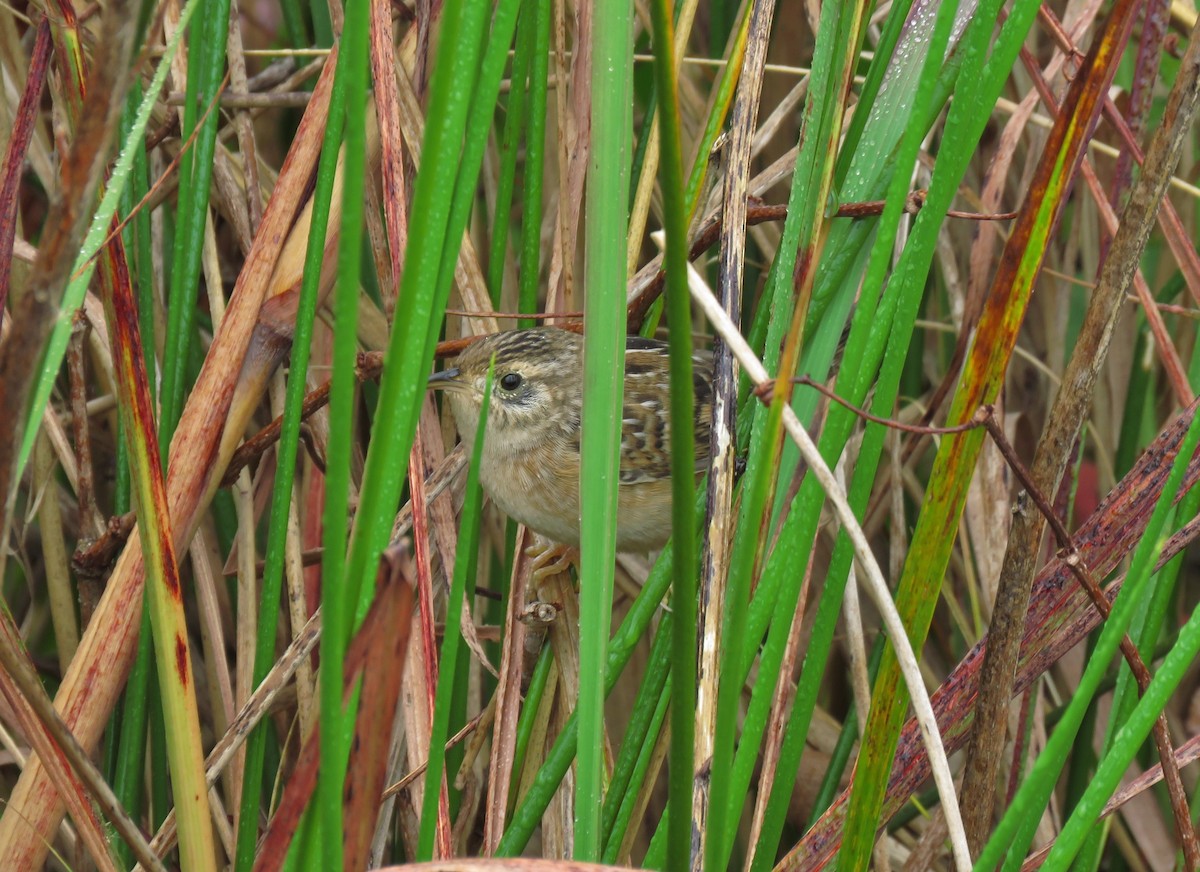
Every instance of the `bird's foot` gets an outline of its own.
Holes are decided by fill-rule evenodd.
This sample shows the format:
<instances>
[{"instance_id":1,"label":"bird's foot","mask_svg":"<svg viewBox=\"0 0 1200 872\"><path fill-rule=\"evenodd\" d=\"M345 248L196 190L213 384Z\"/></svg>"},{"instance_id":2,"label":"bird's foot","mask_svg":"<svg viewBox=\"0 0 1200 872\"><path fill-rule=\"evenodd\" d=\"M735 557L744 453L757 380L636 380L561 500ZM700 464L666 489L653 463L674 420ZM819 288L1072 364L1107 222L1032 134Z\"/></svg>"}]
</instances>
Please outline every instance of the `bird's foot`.
<instances>
[{"instance_id":1,"label":"bird's foot","mask_svg":"<svg viewBox=\"0 0 1200 872\"><path fill-rule=\"evenodd\" d=\"M573 563L577 564L579 559L579 551L575 548L559 544L544 545L540 544L534 544L525 549L526 555L532 558L530 579L535 587L550 577L568 570Z\"/></svg>"}]
</instances>

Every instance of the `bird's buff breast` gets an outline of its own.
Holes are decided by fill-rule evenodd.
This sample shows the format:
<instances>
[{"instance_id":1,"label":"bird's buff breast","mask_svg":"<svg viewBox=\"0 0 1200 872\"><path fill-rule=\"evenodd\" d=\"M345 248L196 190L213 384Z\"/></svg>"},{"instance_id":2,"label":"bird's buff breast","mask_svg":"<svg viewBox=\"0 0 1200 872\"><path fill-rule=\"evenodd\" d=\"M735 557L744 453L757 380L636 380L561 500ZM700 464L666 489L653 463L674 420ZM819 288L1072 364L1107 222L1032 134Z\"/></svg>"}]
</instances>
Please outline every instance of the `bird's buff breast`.
<instances>
[{"instance_id":1,"label":"bird's buff breast","mask_svg":"<svg viewBox=\"0 0 1200 872\"><path fill-rule=\"evenodd\" d=\"M482 484L492 501L509 516L554 542L574 547L580 546L579 467L554 469L546 457L504 455L498 452L484 459L481 471ZM671 487L669 479L632 484L623 484L618 486L618 516L617 549L626 552L645 552L661 548L671 533Z\"/></svg>"},{"instance_id":2,"label":"bird's buff breast","mask_svg":"<svg viewBox=\"0 0 1200 872\"><path fill-rule=\"evenodd\" d=\"M481 469L481 479L484 489L495 504L509 516L545 537L562 544L579 547L579 517L578 480L570 478L531 457L492 456L485 459ZM573 472L578 475L578 467Z\"/></svg>"}]
</instances>

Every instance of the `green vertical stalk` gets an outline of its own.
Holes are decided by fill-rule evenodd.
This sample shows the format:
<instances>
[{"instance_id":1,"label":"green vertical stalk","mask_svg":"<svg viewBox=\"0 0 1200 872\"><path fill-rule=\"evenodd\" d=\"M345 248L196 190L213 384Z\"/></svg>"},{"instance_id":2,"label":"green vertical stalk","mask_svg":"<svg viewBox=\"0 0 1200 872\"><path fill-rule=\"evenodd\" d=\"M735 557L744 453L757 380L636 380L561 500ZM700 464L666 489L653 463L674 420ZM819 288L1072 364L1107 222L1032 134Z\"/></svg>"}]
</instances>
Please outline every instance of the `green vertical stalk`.
<instances>
[{"instance_id":1,"label":"green vertical stalk","mask_svg":"<svg viewBox=\"0 0 1200 872\"><path fill-rule=\"evenodd\" d=\"M609 5L594 21L592 75L592 141L586 209L586 277L581 463L581 573L580 634L579 741L577 769L574 846L576 859L594 862L600 858L604 733L604 683L587 678L602 675L607 656L615 569L618 476L621 444L626 274L625 258L628 221L626 204L632 149L632 4L626 1Z\"/></svg>"},{"instance_id":2,"label":"green vertical stalk","mask_svg":"<svg viewBox=\"0 0 1200 872\"><path fill-rule=\"evenodd\" d=\"M330 414L340 424L331 428L325 504L323 513L322 606L324 615L319 686L320 756L316 801L321 838L321 866L326 869L340 869L343 864L343 795L354 706L347 717L342 705L344 661L349 629L346 618L354 606L343 575L353 433L357 313L360 283L365 179L369 25L367 0L348 0L337 73L344 74L345 102L342 214L334 305L335 329ZM330 106L331 124L336 111ZM310 244L309 252L322 250Z\"/></svg>"},{"instance_id":3,"label":"green vertical stalk","mask_svg":"<svg viewBox=\"0 0 1200 872\"><path fill-rule=\"evenodd\" d=\"M813 635L821 640L810 648L798 692L782 742L777 779L769 799L762 830L762 841L755 856L754 870L769 867L785 821L787 800L795 781L795 772L804 748L804 740L816 701L815 690L822 674L839 613L852 551L845 535L839 537L837 572L829 574L830 581L820 601ZM909 169L916 159L923 133L921 125L909 123L900 139L897 162L898 170L891 179L885 210L880 221L881 231L874 239L864 287L864 301L878 299L891 256L891 247L901 214L900 204L908 184ZM933 89L949 37L957 5L951 2L940 9L931 34L928 52L919 71L914 97L914 116L935 97ZM883 436L883 428L877 426L870 434L871 450L862 449L849 495L854 512L861 516L865 509ZM893 301L889 301L889 308L879 311L878 324L891 324L894 318L883 315L883 310L894 314ZM864 317L872 312L871 302L859 306ZM890 397L894 387L888 391L881 387L879 392ZM843 425L849 424L849 416L842 416Z\"/></svg>"},{"instance_id":4,"label":"green vertical stalk","mask_svg":"<svg viewBox=\"0 0 1200 872\"><path fill-rule=\"evenodd\" d=\"M638 745L638 753L630 781L631 789L624 794L617 810L611 837L606 844L604 863L617 863L638 803L639 795L646 785L646 780L649 776L661 732L672 700L672 685L670 673L666 673L657 699L650 699L655 706L649 713L650 721L645 733L645 740ZM643 866L652 868L649 852Z\"/></svg>"},{"instance_id":5,"label":"green vertical stalk","mask_svg":"<svg viewBox=\"0 0 1200 872\"><path fill-rule=\"evenodd\" d=\"M283 0L280 4L282 19L289 46L295 48L307 47L310 43L307 26L304 17L303 10L298 0Z\"/></svg>"},{"instance_id":6,"label":"green vertical stalk","mask_svg":"<svg viewBox=\"0 0 1200 872\"><path fill-rule=\"evenodd\" d=\"M100 276L112 341L114 371L130 466L139 541L145 560L146 603L150 614L155 660L162 689L162 702L167 728L168 760L179 820L181 863L192 869L216 868L198 714L173 532L167 522L167 496L142 345L137 329L134 296L123 249L118 240L105 262Z\"/></svg>"},{"instance_id":7,"label":"green vertical stalk","mask_svg":"<svg viewBox=\"0 0 1200 872\"><path fill-rule=\"evenodd\" d=\"M487 269L487 283L492 303L495 308L500 308L506 252L511 220L511 205L514 192L519 139L526 113L527 91L525 84L528 76L535 29L534 15L538 12L537 0L523 0L510 76L511 85L506 106L504 127L499 140L499 167L495 207L489 242Z\"/></svg>"},{"instance_id":8,"label":"green vertical stalk","mask_svg":"<svg viewBox=\"0 0 1200 872\"><path fill-rule=\"evenodd\" d=\"M543 645L542 651L532 673L525 694L524 702L519 713L514 747L512 773L523 772L529 743L532 738L538 710L547 685L553 661L552 645ZM519 779L513 778L510 784L508 803L509 808L516 799L519 786Z\"/></svg>"},{"instance_id":9,"label":"green vertical stalk","mask_svg":"<svg viewBox=\"0 0 1200 872\"><path fill-rule=\"evenodd\" d=\"M1175 599L1175 591L1183 561L1181 553L1168 562L1152 579L1152 596L1134 618L1131 630L1136 627L1137 648L1147 663L1153 660L1168 613ZM1131 672L1118 660L1119 673L1114 693L1103 754L1111 752L1121 729L1126 723L1137 701L1137 689L1134 685ZM1095 824L1072 867L1078 869L1098 869L1108 832L1107 822L1100 821ZM1193 518L1200 507L1200 489L1193 488L1182 497L1169 523L1174 524L1176 518ZM1200 381L1200 356L1193 356L1189 369L1189 383L1194 391ZM1092 780L1088 778L1079 778L1077 796L1081 797ZM1085 719L1080 732L1084 735L1092 735L1087 730L1088 724ZM1097 707L1094 703L1086 713L1093 718ZM1088 766L1085 774L1090 776L1092 767Z\"/></svg>"},{"instance_id":10,"label":"green vertical stalk","mask_svg":"<svg viewBox=\"0 0 1200 872\"><path fill-rule=\"evenodd\" d=\"M472 141L487 134L487 124L467 125L468 109L473 93L477 107L484 97L482 88L477 88L480 49L483 45L488 5L480 0L450 0L444 7L439 38L443 48L430 83L429 111L422 151L425 158L416 179L405 266L379 393L379 402L363 476L359 505L344 564L337 557L345 552L343 539L325 546L327 572L335 560L340 598L333 611L326 611L323 642L329 642L332 624L342 651L351 628L363 618L374 594L374 577L402 486L437 329L450 287L450 268L466 222L459 192L473 190L465 180L477 175L480 151ZM349 719L344 717L335 690L322 684L322 716L332 723L341 717L342 738L332 739L328 755L323 748L322 759L335 755L343 777ZM341 512L326 509L325 532L331 536L331 525L344 524L346 487L338 489ZM326 836L340 828L331 809L322 828ZM332 846L324 845L325 867L334 868ZM352 377L352 346L345 357L347 377ZM490 99L493 104L500 74L497 70ZM323 669L333 670L322 645ZM333 785L327 787L329 807L334 803ZM464 137L468 140L460 168L459 157ZM331 593L327 574L324 593ZM322 726L322 738L333 732Z\"/></svg>"},{"instance_id":11,"label":"green vertical stalk","mask_svg":"<svg viewBox=\"0 0 1200 872\"><path fill-rule=\"evenodd\" d=\"M522 252L520 260L519 299L519 312L534 312L537 307L537 294L540 283L541 228L544 176L550 23L551 15L550 0L531 0L531 7L536 13L533 46L529 67L529 99L522 207ZM520 319L518 323L522 329L533 325L533 319Z\"/></svg>"},{"instance_id":12,"label":"green vertical stalk","mask_svg":"<svg viewBox=\"0 0 1200 872\"><path fill-rule=\"evenodd\" d=\"M712 107L696 147L696 156L689 175L684 196L686 207L685 219L690 227L704 190L704 182L710 166L713 147L722 130L731 107L740 78L748 39L751 3L745 3L741 11L740 20L731 23L737 25L737 37L722 68L711 103Z\"/></svg>"},{"instance_id":13,"label":"green vertical stalk","mask_svg":"<svg viewBox=\"0 0 1200 872\"><path fill-rule=\"evenodd\" d=\"M1119 35L1132 14L1133 3L1117 3L1095 38L1050 133L1030 184L1029 195L1017 218L980 319L947 420L952 425L967 421L979 406L995 399L1045 253L1045 245L1062 211L1070 181L1086 147L1088 125L1097 119L1102 95L1111 79L1119 56ZM942 440L934 462L927 490L898 585L895 604L915 646L924 643L954 539L953 532L961 515L967 488L985 434L974 430ZM866 868L908 699L894 655L886 653L875 686L875 700L866 722L861 754L851 794L840 861L851 869Z\"/></svg>"},{"instance_id":14,"label":"green vertical stalk","mask_svg":"<svg viewBox=\"0 0 1200 872\"><path fill-rule=\"evenodd\" d=\"M161 403L160 440L164 447L163 460L167 463L169 446L182 411L186 374L195 322L196 303L217 131L220 113L214 110L205 117L191 149L185 151L181 162L176 231L171 275ZM185 141L197 127L199 113L216 99L223 76L229 14L229 0L206 0L200 33L191 40L193 51L189 58L185 108L181 132Z\"/></svg>"},{"instance_id":15,"label":"green vertical stalk","mask_svg":"<svg viewBox=\"0 0 1200 872\"><path fill-rule=\"evenodd\" d=\"M805 336L802 329L826 230L826 213L846 94L854 65L852 49L864 12L861 4L826 4L822 9L789 202L788 218L769 284L773 315L766 347L784 351L766 365L780 368L783 379L794 373ZM744 804L746 778L738 779L733 764L741 691L750 656L743 650L755 564L761 561L770 502L777 478L789 474L780 468L782 452L796 449L781 444L783 408L789 397L780 390L768 409L756 411L754 426L755 446L748 466L738 534L733 546L725 604L726 612L709 806L737 816ZM721 823L722 815L716 814L706 837L706 868L717 869L726 867L733 848L730 827ZM776 651L783 652L779 644L789 631L798 584L789 585L777 608ZM749 749L757 745L762 718L750 721L750 738L740 756L744 773ZM760 684L759 707L762 713L775 679ZM778 667L773 657L768 658L768 676ZM772 856L772 851L760 850L755 857ZM798 280L803 287L798 293L794 289ZM807 532L800 541L809 542Z\"/></svg>"},{"instance_id":16,"label":"green vertical stalk","mask_svg":"<svg viewBox=\"0 0 1200 872\"><path fill-rule=\"evenodd\" d=\"M634 798L641 791L646 773L642 768L643 761L656 744L661 725L657 709L669 700L670 655L671 649L669 625L663 625L655 635L618 755L614 763L612 779L605 800L603 814L604 842L603 863L616 863L619 850L629 823L629 812Z\"/></svg>"},{"instance_id":17,"label":"green vertical stalk","mask_svg":"<svg viewBox=\"0 0 1200 872\"><path fill-rule=\"evenodd\" d=\"M462 646L461 622L463 601L473 596L482 494L479 480L482 450L486 431L486 426L477 429L470 463L461 518L457 552L447 604L442 646L439 662L435 703L429 743L429 758L427 763L416 860L420 862L433 860L441 785L445 766L445 749L456 682L458 657ZM495 361L488 368L479 419L486 423L489 414ZM471 578L471 591L466 589Z\"/></svg>"},{"instance_id":18,"label":"green vertical stalk","mask_svg":"<svg viewBox=\"0 0 1200 872\"><path fill-rule=\"evenodd\" d=\"M286 535L299 437L300 412L305 390L322 255L324 251L339 148L342 138L347 96L347 52L338 53L338 64L330 94L330 106L313 198L313 211L298 304L289 381L287 387L270 515L252 682L257 687L273 664L281 592ZM253 862L262 794L268 725L260 723L247 739L235 863L237 870L248 870ZM340 457L335 451L334 434L342 435L339 427L331 429L328 476L333 474ZM343 227L361 213L361 197L348 209L343 219ZM326 484L327 503L346 491L332 481ZM350 421L350 413L330 419L336 422ZM323 593L329 586L329 575L323 575ZM339 377L335 359L334 378ZM337 682L340 703L341 681ZM329 632L322 636L323 647ZM344 529L344 519L337 526Z\"/></svg>"},{"instance_id":19,"label":"green vertical stalk","mask_svg":"<svg viewBox=\"0 0 1200 872\"><path fill-rule=\"evenodd\" d=\"M521 0L501 0L497 4L492 27L481 65L478 85L475 89L466 125L468 133L463 150L447 225L446 237L448 241L461 239L476 198L477 181L487 143L487 132L494 114L504 68L512 42ZM447 294L453 279L459 246L447 244L443 249L438 284L439 294Z\"/></svg>"},{"instance_id":20,"label":"green vertical stalk","mask_svg":"<svg viewBox=\"0 0 1200 872\"><path fill-rule=\"evenodd\" d=\"M423 161L415 181L409 240L394 320L378 394L379 400L362 478L362 489L344 567L344 587L349 608L342 623L361 622L373 597L376 570L399 499L414 436L436 333L449 289L438 284L444 246L462 241L447 237L447 226L458 170L458 158L465 133L468 104L476 82L488 4L479 0L446 0L442 11L439 60L431 77L428 118L422 149ZM326 533L333 516L327 513Z\"/></svg>"},{"instance_id":21,"label":"green vertical stalk","mask_svg":"<svg viewBox=\"0 0 1200 872\"><path fill-rule=\"evenodd\" d=\"M692 378L691 310L687 279L687 210L685 205L677 69L674 54L674 29L669 0L656 0L650 4L653 30L655 80L657 85L661 139L660 181L662 186L666 240L664 259L667 277L666 294L670 333L670 441L672 484L672 521L675 541L687 544L694 541L695 451L693 428L694 388ZM668 812L668 866L674 869L686 869L691 864L694 717L696 700L697 570L695 551L687 546L675 550L672 605L675 618L672 640L673 696L671 706Z\"/></svg>"}]
</instances>

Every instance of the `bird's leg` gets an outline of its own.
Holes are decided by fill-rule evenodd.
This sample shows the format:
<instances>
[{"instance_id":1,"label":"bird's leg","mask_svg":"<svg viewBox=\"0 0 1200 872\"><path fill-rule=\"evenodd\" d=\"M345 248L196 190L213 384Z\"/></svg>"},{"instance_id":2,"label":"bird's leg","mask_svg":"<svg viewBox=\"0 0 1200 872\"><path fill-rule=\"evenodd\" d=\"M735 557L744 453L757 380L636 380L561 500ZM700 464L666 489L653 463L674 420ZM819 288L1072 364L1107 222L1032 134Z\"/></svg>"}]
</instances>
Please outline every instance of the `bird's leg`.
<instances>
[{"instance_id":1,"label":"bird's leg","mask_svg":"<svg viewBox=\"0 0 1200 872\"><path fill-rule=\"evenodd\" d=\"M559 544L545 544L537 543L526 548L525 553L532 559L530 580L535 588L542 582L552 576L566 571L574 563L578 564L579 556L579 549Z\"/></svg>"}]
</instances>

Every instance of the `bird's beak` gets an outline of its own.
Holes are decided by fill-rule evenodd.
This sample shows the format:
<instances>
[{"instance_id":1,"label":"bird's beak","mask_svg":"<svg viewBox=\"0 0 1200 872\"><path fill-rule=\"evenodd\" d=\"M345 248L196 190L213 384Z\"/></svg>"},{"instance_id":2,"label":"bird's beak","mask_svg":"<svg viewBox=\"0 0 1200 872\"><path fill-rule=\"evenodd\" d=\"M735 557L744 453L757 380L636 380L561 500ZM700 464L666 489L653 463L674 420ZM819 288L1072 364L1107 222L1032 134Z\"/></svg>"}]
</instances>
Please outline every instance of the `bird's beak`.
<instances>
[{"instance_id":1,"label":"bird's beak","mask_svg":"<svg viewBox=\"0 0 1200 872\"><path fill-rule=\"evenodd\" d=\"M453 389L460 386L458 379L461 371L456 367L434 373L428 378L427 387L433 389Z\"/></svg>"}]
</instances>

